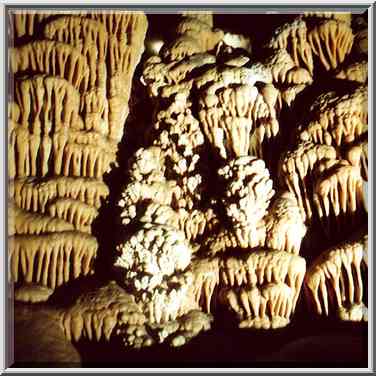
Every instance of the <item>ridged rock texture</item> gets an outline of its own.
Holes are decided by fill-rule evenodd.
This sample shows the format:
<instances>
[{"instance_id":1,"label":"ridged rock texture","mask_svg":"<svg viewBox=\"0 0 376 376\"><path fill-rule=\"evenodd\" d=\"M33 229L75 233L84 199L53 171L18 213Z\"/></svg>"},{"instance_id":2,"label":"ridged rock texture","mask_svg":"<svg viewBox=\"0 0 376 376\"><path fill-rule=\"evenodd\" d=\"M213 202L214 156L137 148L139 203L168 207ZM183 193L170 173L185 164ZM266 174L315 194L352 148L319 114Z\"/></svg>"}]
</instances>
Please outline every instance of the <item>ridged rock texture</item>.
<instances>
[{"instance_id":1,"label":"ridged rock texture","mask_svg":"<svg viewBox=\"0 0 376 376\"><path fill-rule=\"evenodd\" d=\"M16 282L37 283L52 289L80 276L92 273L98 247L97 239L92 235L91 226L97 215L102 201L108 196L109 190L103 180L103 175L109 171L116 162L117 146L124 133L124 126L129 110L128 105L133 75L144 48L147 20L144 14L132 12L85 12L49 13L26 11L14 11L10 16L10 33L14 42L9 51L9 70L13 78L12 83L13 91L9 96L8 148L9 152L8 170L9 174L9 247L10 279Z\"/></svg>"},{"instance_id":2,"label":"ridged rock texture","mask_svg":"<svg viewBox=\"0 0 376 376\"><path fill-rule=\"evenodd\" d=\"M233 34L215 27L215 16L209 12L186 12L177 16L174 30L158 52L145 57L138 80L145 96L142 111L151 112L146 124L139 125L136 114L130 132L144 132L138 143L129 150L117 150L128 114L132 79L143 50L147 24L146 16L140 13L98 11L60 14L15 13L10 20L14 45L9 52L9 69L14 78L14 90L9 99L9 264L12 280L25 283L15 294L18 300L35 303L51 299L57 304L53 310L58 326L68 341L119 341L126 348L139 348L162 343L181 347L201 332L209 330L218 312L227 314L239 328L272 330L288 326L305 297L308 317L323 315L346 321L367 321L368 250L366 189L368 180L368 67L366 22L348 13L316 12L294 16L271 32L253 52L253 35ZM88 290L82 287L68 305L60 305L53 289L94 272L93 263L97 255L98 241L92 233L92 225L110 191L102 177L115 166L118 152L127 156L125 166L120 166L122 177L114 204L114 249L108 249L108 278Z\"/></svg>"}]
</instances>

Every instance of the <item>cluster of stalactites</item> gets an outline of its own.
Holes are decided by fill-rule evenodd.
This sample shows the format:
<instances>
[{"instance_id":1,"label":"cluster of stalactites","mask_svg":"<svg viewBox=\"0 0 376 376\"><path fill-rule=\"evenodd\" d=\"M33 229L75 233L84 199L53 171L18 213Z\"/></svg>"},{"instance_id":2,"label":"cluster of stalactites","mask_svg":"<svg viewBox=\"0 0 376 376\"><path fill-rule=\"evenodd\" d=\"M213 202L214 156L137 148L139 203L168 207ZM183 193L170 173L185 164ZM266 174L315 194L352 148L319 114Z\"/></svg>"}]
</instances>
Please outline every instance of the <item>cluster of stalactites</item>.
<instances>
[{"instance_id":1,"label":"cluster of stalactites","mask_svg":"<svg viewBox=\"0 0 376 376\"><path fill-rule=\"evenodd\" d=\"M133 74L142 52L147 25L146 15L139 13L62 12L54 15L48 12L18 11L10 15L10 33L16 42L9 52L9 72L15 76L14 91L9 99L8 131L10 191L11 209L9 213L11 242L9 251L12 258L10 272L11 278L16 281L34 282L54 288L82 274L87 274L93 270L93 263L98 246L95 237L91 235L91 224L97 216L101 200L108 195L108 189L102 180L104 173L108 172L116 159L117 145L123 134L124 123L128 113L128 102ZM25 37L28 42L23 45L21 37Z\"/></svg>"},{"instance_id":2,"label":"cluster of stalactites","mask_svg":"<svg viewBox=\"0 0 376 376\"><path fill-rule=\"evenodd\" d=\"M271 70L262 64L258 63L249 68L243 67L234 67L212 68L196 79L195 84L200 91L199 116L205 134L210 143L223 159L251 155L263 157L263 143L276 137L279 133L278 106L279 91L273 86ZM264 83L260 86L255 83Z\"/></svg>"},{"instance_id":3,"label":"cluster of stalactites","mask_svg":"<svg viewBox=\"0 0 376 376\"><path fill-rule=\"evenodd\" d=\"M54 288L77 278L81 275L87 275L91 273L98 246L96 239L90 235L76 231L70 231L66 228L61 232L54 232L36 235L24 234L18 234L8 238L9 250L9 260L10 276L13 281L20 281L33 282ZM27 229L31 232L36 225L32 223ZM37 217L40 226L42 221ZM55 224L55 230L59 227Z\"/></svg>"},{"instance_id":4,"label":"cluster of stalactites","mask_svg":"<svg viewBox=\"0 0 376 376\"><path fill-rule=\"evenodd\" d=\"M329 12L306 13L303 17L309 27L308 40L313 52L318 58L318 60L326 70L333 70L344 61L351 51L353 45L354 37L353 31L351 25L352 16L351 13L341 12L337 12L333 13Z\"/></svg>"},{"instance_id":5,"label":"cluster of stalactites","mask_svg":"<svg viewBox=\"0 0 376 376\"><path fill-rule=\"evenodd\" d=\"M282 101L290 107L298 94L304 90L307 86L312 84L313 80L312 72L307 67L299 66L286 48L273 48L263 63L271 70L273 81L273 83L279 91L278 107L282 107Z\"/></svg>"},{"instance_id":6,"label":"cluster of stalactites","mask_svg":"<svg viewBox=\"0 0 376 376\"><path fill-rule=\"evenodd\" d=\"M224 34L222 30L213 30L213 24L212 15L208 14L204 17L199 13L184 14L175 31L176 33L176 38L170 43L162 47L161 56L168 62L181 60L187 57L212 50L223 38Z\"/></svg>"},{"instance_id":7,"label":"cluster of stalactites","mask_svg":"<svg viewBox=\"0 0 376 376\"><path fill-rule=\"evenodd\" d=\"M296 306L306 270L306 262L302 257L283 251L268 250L258 250L237 258L230 256L226 257L221 263L219 300L230 308L236 315L239 321L239 328L252 328L275 329L288 325Z\"/></svg>"},{"instance_id":8,"label":"cluster of stalactites","mask_svg":"<svg viewBox=\"0 0 376 376\"><path fill-rule=\"evenodd\" d=\"M339 146L352 143L357 140L368 131L368 87L364 85L360 85L342 96L333 91L323 94L316 99L310 108L311 117L311 121L301 129L300 138L303 140L311 139L316 143Z\"/></svg>"},{"instance_id":9,"label":"cluster of stalactites","mask_svg":"<svg viewBox=\"0 0 376 376\"><path fill-rule=\"evenodd\" d=\"M165 45L160 57L152 57L146 62L142 80L147 85L152 97L157 98L163 97L166 108L161 109L157 108L158 127L163 126L163 120L167 118L175 118L185 112L193 115L192 110L195 99L191 97L192 90L199 90L199 119L208 140L223 158L238 156L252 155L263 156L263 142L276 137L279 132L278 115L280 104L279 92L272 84L272 75L270 67L257 63L250 68L243 67L249 60L245 49L244 56L232 57L231 53L226 59L226 54L221 46L227 46L225 50L233 50L232 46L227 44L244 44L238 35L239 42L234 43L234 36L227 42L223 36L214 40L223 63L214 67L217 57L214 52L210 52L210 48L190 51L184 43L180 44L185 37L178 38L173 44ZM184 19L178 27L178 35L189 36L193 42L194 37L199 38L198 33L202 28L201 21L193 18ZM283 71L276 69L281 64L274 64L274 74L291 81L298 86L309 81L303 71L294 70L292 66ZM176 55L172 62L166 56L174 51L175 42L181 50L181 54ZM194 76L188 74L204 66L208 67L204 73ZM265 85L255 85L260 81ZM286 99L291 94L286 94Z\"/></svg>"},{"instance_id":10,"label":"cluster of stalactites","mask_svg":"<svg viewBox=\"0 0 376 376\"><path fill-rule=\"evenodd\" d=\"M317 211L319 219L323 222L324 228L328 235L333 231L338 231L345 226L356 224L364 213L364 203L363 180L361 175L359 166L353 166L345 160L330 160L320 162L315 169L314 174L313 201ZM331 217L334 221L328 222Z\"/></svg>"},{"instance_id":11,"label":"cluster of stalactites","mask_svg":"<svg viewBox=\"0 0 376 376\"><path fill-rule=\"evenodd\" d=\"M83 338L90 340L109 340L114 333L116 328L122 325L141 325L147 320L140 307L136 304L133 296L126 293L124 289L117 285L115 281L110 281L108 284L82 293L72 305L66 309L61 310L60 317L60 324L68 340L71 340L76 342Z\"/></svg>"},{"instance_id":12,"label":"cluster of stalactites","mask_svg":"<svg viewBox=\"0 0 376 376\"><path fill-rule=\"evenodd\" d=\"M108 195L108 187L102 182L95 179L69 177L61 176L41 181L37 178L28 178L11 180L9 186L8 230L11 241L9 243L9 252L11 260L10 275L11 279L16 282L20 281L33 282L53 288L81 275L86 275L92 272L98 245L95 237L91 235L91 224L97 216L101 200Z\"/></svg>"},{"instance_id":13,"label":"cluster of stalactites","mask_svg":"<svg viewBox=\"0 0 376 376\"><path fill-rule=\"evenodd\" d=\"M341 321L367 321L368 317L367 308L365 304L365 298L366 280L362 274L368 272L368 260L367 256L368 248L368 236L366 235L356 240L344 242L323 252L314 262L307 271L306 282L308 299L312 304L317 314L329 316L334 310Z\"/></svg>"},{"instance_id":14,"label":"cluster of stalactites","mask_svg":"<svg viewBox=\"0 0 376 376\"><path fill-rule=\"evenodd\" d=\"M336 232L344 226L346 222L360 219L364 213L364 198L363 189L364 181L368 180L368 91L367 86L358 84L345 94L338 95L334 90L321 95L313 103L310 108L310 114L307 123L298 128L298 141L295 147L282 158L281 169L282 177L289 190L295 194L305 219L310 220L315 215L323 222L326 233ZM329 226L328 221L331 216L333 226Z\"/></svg>"},{"instance_id":15,"label":"cluster of stalactites","mask_svg":"<svg viewBox=\"0 0 376 376\"><path fill-rule=\"evenodd\" d=\"M337 153L334 147L325 145L317 145L310 141L303 141L298 144L297 147L290 151L288 151L282 159L281 168L281 175L284 182L288 188L295 196L302 213L304 220L311 219L312 215L312 201L310 195L313 183L312 172L316 165L323 160L335 160L337 156Z\"/></svg>"},{"instance_id":16,"label":"cluster of stalactites","mask_svg":"<svg viewBox=\"0 0 376 376\"><path fill-rule=\"evenodd\" d=\"M350 23L337 19L321 19L308 35L309 42L312 48L313 53L319 58L319 60L326 70L331 70L337 68L338 65L344 61L346 57L350 52L352 48L354 37Z\"/></svg>"},{"instance_id":17,"label":"cluster of stalactites","mask_svg":"<svg viewBox=\"0 0 376 376\"><path fill-rule=\"evenodd\" d=\"M310 74L313 75L313 62L312 49L308 41L307 33L308 34L307 26L304 20L298 19L290 23L287 23L276 29L267 46L276 49L286 49L293 61L296 67L301 67L307 69Z\"/></svg>"},{"instance_id":18,"label":"cluster of stalactites","mask_svg":"<svg viewBox=\"0 0 376 376\"><path fill-rule=\"evenodd\" d=\"M191 267L194 277L193 285L194 291L193 295L197 302L208 312L212 311L211 301L214 300L216 304L223 304L236 314L240 328L273 329L288 325L295 309L305 275L306 265L304 258L287 252L270 249L262 249L258 248L249 253L245 253L241 256L237 256L226 254L222 256L194 258Z\"/></svg>"},{"instance_id":19,"label":"cluster of stalactites","mask_svg":"<svg viewBox=\"0 0 376 376\"><path fill-rule=\"evenodd\" d=\"M351 27L351 13L328 13L307 13L291 22L287 23L276 29L268 45L270 47L278 49L286 49L295 63L296 67L305 68L312 75L314 71L314 57L316 56L319 63L327 70L332 70L342 63L350 52L352 48L354 37Z\"/></svg>"}]
</instances>

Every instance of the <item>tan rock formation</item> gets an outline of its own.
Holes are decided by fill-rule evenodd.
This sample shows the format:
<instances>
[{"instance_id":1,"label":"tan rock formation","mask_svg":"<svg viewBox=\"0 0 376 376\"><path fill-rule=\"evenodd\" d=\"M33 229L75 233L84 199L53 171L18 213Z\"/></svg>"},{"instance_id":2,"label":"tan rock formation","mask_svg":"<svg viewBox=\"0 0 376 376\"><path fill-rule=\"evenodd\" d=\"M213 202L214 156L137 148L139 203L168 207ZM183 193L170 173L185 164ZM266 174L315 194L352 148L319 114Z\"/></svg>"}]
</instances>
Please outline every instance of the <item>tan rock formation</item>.
<instances>
[{"instance_id":1,"label":"tan rock formation","mask_svg":"<svg viewBox=\"0 0 376 376\"><path fill-rule=\"evenodd\" d=\"M323 252L308 269L305 283L307 287L307 294L315 310L319 315L323 314L327 316L335 311L340 320L349 321L357 321L368 320L367 308L363 302L364 296L364 280L362 276L362 269L368 270L368 260L367 256L368 248L368 235L357 240L353 241L344 242Z\"/></svg>"},{"instance_id":2,"label":"tan rock formation","mask_svg":"<svg viewBox=\"0 0 376 376\"><path fill-rule=\"evenodd\" d=\"M14 77L14 92L10 94L8 143L11 210L9 214L10 222L10 264L11 278L16 281L36 282L54 288L80 275L92 272L92 264L98 247L96 239L91 234L91 224L97 216L101 200L108 195L108 189L102 180L104 174L110 170L116 159L117 145L123 134L124 123L128 113L128 100L134 71L143 51L143 41L146 33L147 23L145 15L140 13L122 12L108 14L101 12L36 12L20 11L11 15L10 33L17 42L9 51L9 71ZM25 44L19 41L20 37L28 37Z\"/></svg>"}]
</instances>

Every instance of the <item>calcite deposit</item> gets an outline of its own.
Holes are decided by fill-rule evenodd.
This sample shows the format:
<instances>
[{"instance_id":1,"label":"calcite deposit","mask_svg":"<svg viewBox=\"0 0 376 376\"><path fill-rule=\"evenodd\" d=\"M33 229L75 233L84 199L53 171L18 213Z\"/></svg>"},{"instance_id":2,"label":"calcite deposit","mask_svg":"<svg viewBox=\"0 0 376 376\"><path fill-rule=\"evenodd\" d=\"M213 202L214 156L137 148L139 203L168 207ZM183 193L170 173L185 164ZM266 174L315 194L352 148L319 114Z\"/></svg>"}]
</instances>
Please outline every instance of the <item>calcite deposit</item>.
<instances>
[{"instance_id":1,"label":"calcite deposit","mask_svg":"<svg viewBox=\"0 0 376 376\"><path fill-rule=\"evenodd\" d=\"M307 292L318 314L325 314L327 317L332 309L341 320L348 321L357 321L368 320L368 311L364 301L366 297L364 293L365 285L365 281L362 275L362 270L368 273L368 235L361 235L355 240L343 242L338 245L323 252L315 261L307 272L306 278Z\"/></svg>"},{"instance_id":2,"label":"calcite deposit","mask_svg":"<svg viewBox=\"0 0 376 376\"><path fill-rule=\"evenodd\" d=\"M19 304L44 303L40 311L54 321L53 333L61 346L91 341L116 344L126 351L165 343L174 347L183 346L204 331L221 330L213 322L224 314L241 330L267 329L272 342L275 329L288 327L298 314L310 319L321 315L344 321L367 321L368 241L367 226L368 140L368 60L366 19L347 13L325 12L302 12L278 23L265 37L222 29L212 12L185 12L175 15L171 32L152 54L144 48L148 24L147 15L138 11L63 11L59 12L13 11L10 17L9 73L14 82L8 97L8 249L9 281L15 284L14 298ZM75 352L68 346L69 353L77 360Z\"/></svg>"},{"instance_id":3,"label":"calcite deposit","mask_svg":"<svg viewBox=\"0 0 376 376\"><path fill-rule=\"evenodd\" d=\"M108 196L109 190L103 180L103 175L110 170L116 161L117 145L123 134L123 125L128 113L128 102L133 73L144 49L143 44L147 26L146 15L139 13L120 12L104 14L100 13L46 13L14 11L9 15L15 44L9 51L9 73L13 75L14 90L9 97L8 145L9 153L8 165L10 206L9 249L11 279L15 281L36 282L52 288L59 286L73 278L93 272L93 261L96 256L98 245L96 238L92 234L91 225L96 217L102 200ZM30 37L25 44L17 40L25 35Z\"/></svg>"}]
</instances>

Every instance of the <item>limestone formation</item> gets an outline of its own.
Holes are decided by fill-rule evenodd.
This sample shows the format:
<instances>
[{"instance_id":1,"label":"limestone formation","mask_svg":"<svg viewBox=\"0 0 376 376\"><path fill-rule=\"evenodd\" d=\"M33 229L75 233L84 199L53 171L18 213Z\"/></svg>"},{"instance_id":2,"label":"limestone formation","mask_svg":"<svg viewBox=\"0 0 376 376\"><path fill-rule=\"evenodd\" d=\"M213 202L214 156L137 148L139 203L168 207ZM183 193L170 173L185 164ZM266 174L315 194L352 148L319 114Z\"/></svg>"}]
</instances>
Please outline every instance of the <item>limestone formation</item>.
<instances>
[{"instance_id":1,"label":"limestone formation","mask_svg":"<svg viewBox=\"0 0 376 376\"><path fill-rule=\"evenodd\" d=\"M320 144L315 144L310 141L302 141L294 149L287 152L282 159L281 168L282 178L289 189L289 191L294 193L297 199L299 206L302 211L304 220L312 217L312 211L309 193L309 188L312 183L312 171L317 163L318 163L322 160L331 160L336 159L336 151L334 147Z\"/></svg>"},{"instance_id":2,"label":"limestone formation","mask_svg":"<svg viewBox=\"0 0 376 376\"><path fill-rule=\"evenodd\" d=\"M305 21L301 19L297 19L292 22L284 24L275 30L273 36L269 42L269 46L276 49L288 49L287 51L291 56L293 61L296 66L306 68L312 75L313 71L313 58L312 47L309 42L308 37L308 29Z\"/></svg>"},{"instance_id":3,"label":"limestone formation","mask_svg":"<svg viewBox=\"0 0 376 376\"><path fill-rule=\"evenodd\" d=\"M115 281L111 281L103 286L86 291L77 300L74 304L66 309L61 311L59 316L60 324L64 330L65 335L69 340L78 341L81 337L85 337L91 340L95 339L98 341L102 338L108 341L113 333L116 326L121 324L138 325L142 325L145 321L145 317L139 306L135 303L133 297L125 292L122 288L117 285Z\"/></svg>"},{"instance_id":4,"label":"limestone formation","mask_svg":"<svg viewBox=\"0 0 376 376\"><path fill-rule=\"evenodd\" d=\"M77 278L81 275L87 275L93 272L93 263L96 256L98 245L96 238L91 235L77 231L65 231L59 232L44 233L38 235L22 234L17 234L8 238L9 266L10 277L14 281L36 282L49 287L54 288L68 282L69 280Z\"/></svg>"},{"instance_id":5,"label":"limestone formation","mask_svg":"<svg viewBox=\"0 0 376 376\"><path fill-rule=\"evenodd\" d=\"M333 91L323 94L316 99L310 108L312 118L307 125L303 127L300 136L301 140L312 140L316 143L339 146L353 142L367 132L368 128L368 91L367 86L363 85L355 88L345 95L338 95Z\"/></svg>"},{"instance_id":6,"label":"limestone formation","mask_svg":"<svg viewBox=\"0 0 376 376\"><path fill-rule=\"evenodd\" d=\"M306 12L289 18L265 36L236 34L216 27L218 18L210 12L188 11L176 16L175 28L152 56L143 56L148 17L140 12L87 10L54 12L11 12L9 31L12 42L7 65L14 84L8 95L8 279L15 284L14 299L25 306L35 302L35 314L46 318L46 328L53 327L64 356L65 348L73 359L80 359L69 345L95 341L99 347L108 342L126 351L164 343L173 347L183 346L199 334L212 328L213 319L223 317L233 320L240 329L275 329L287 327L296 315L310 320L316 313L346 321L367 321L368 235L364 230L367 224L368 150L368 87L367 24L364 18L341 12ZM310 305L296 309L304 296ZM33 326L39 330L42 323L34 318ZM134 109L128 123L124 128L129 112Z\"/></svg>"},{"instance_id":7,"label":"limestone formation","mask_svg":"<svg viewBox=\"0 0 376 376\"><path fill-rule=\"evenodd\" d=\"M28 283L30 284L25 284L15 291L14 296L15 301L36 303L43 302L47 301L53 292L53 289L40 285L33 283Z\"/></svg>"},{"instance_id":8,"label":"limestone formation","mask_svg":"<svg viewBox=\"0 0 376 376\"><path fill-rule=\"evenodd\" d=\"M9 98L9 128L8 139L9 151L10 205L9 250L11 279L17 282L35 282L53 288L81 275L91 274L98 246L96 238L91 235L91 226L97 215L102 200L108 196L109 191L103 180L103 175L110 171L116 160L117 145L123 134L125 121L129 111L128 102L133 74L142 54L147 24L146 16L140 13L119 12L115 14L82 12L61 12L54 14L50 12L21 11L12 13L10 29L15 44L9 51L9 71L14 77L14 89Z\"/></svg>"},{"instance_id":9,"label":"limestone formation","mask_svg":"<svg viewBox=\"0 0 376 376\"><path fill-rule=\"evenodd\" d=\"M301 243L307 231L307 227L304 222L303 215L294 194L288 191L285 191L279 195L274 201L265 219L266 233L266 238L265 242L266 246L272 249L284 251L295 254L299 254Z\"/></svg>"},{"instance_id":10,"label":"limestone formation","mask_svg":"<svg viewBox=\"0 0 376 376\"><path fill-rule=\"evenodd\" d=\"M334 161L322 162L316 167L320 171L315 181L313 198L320 220L326 220L332 212L336 218L339 223L347 213L353 221L353 216L357 213L361 212L364 206L363 201L363 191L362 180L359 167L351 166L344 160L332 160Z\"/></svg>"},{"instance_id":11,"label":"limestone formation","mask_svg":"<svg viewBox=\"0 0 376 376\"><path fill-rule=\"evenodd\" d=\"M336 78L349 80L358 82L362 84L366 83L368 79L368 62L365 60L360 60L362 61L355 62L348 65L338 70L338 73L336 74Z\"/></svg>"},{"instance_id":12,"label":"limestone formation","mask_svg":"<svg viewBox=\"0 0 376 376\"><path fill-rule=\"evenodd\" d=\"M260 244L257 228L265 215L271 199L275 192L273 189L273 183L264 162L254 157L243 157L232 161L218 171L219 176L223 179L224 189L224 193L222 201L226 211L227 217L231 224L231 230L235 235L238 240L238 244L244 248L256 246Z\"/></svg>"},{"instance_id":13,"label":"limestone formation","mask_svg":"<svg viewBox=\"0 0 376 376\"><path fill-rule=\"evenodd\" d=\"M326 70L336 69L338 65L344 61L346 57L350 52L352 48L354 37L351 27L346 17L344 20L337 18L318 17L318 20L308 33L307 37L313 52L318 58L320 62Z\"/></svg>"},{"instance_id":14,"label":"limestone formation","mask_svg":"<svg viewBox=\"0 0 376 376\"><path fill-rule=\"evenodd\" d=\"M284 251L265 250L267 251L256 251L240 258L228 257L224 259L222 269L220 273L220 279L224 287L220 293L220 299L235 312L239 320L239 328L255 328L274 329L285 326L290 322L290 317L295 309L305 274L306 262L302 257L290 254Z\"/></svg>"},{"instance_id":15,"label":"limestone formation","mask_svg":"<svg viewBox=\"0 0 376 376\"><path fill-rule=\"evenodd\" d=\"M226 67L222 69L214 68L209 70L196 80L196 85L203 92L199 104L201 109L199 115L205 134L209 141L218 152L221 157L225 159L249 155L263 156L263 142L276 137L279 131L279 125L277 116L278 106L277 102L278 90L273 86L271 70L261 64L255 64L251 68L241 67ZM261 89L255 86L256 82L260 82L264 84Z\"/></svg>"},{"instance_id":16,"label":"limestone formation","mask_svg":"<svg viewBox=\"0 0 376 376\"><path fill-rule=\"evenodd\" d=\"M324 315L328 316L333 310L340 319L346 321L357 321L368 320L367 308L364 302L365 294L364 296L365 282L362 276L362 269L368 270L368 236L364 236L359 239L342 243L325 251L316 259L307 272L306 279L307 292L316 312L320 315Z\"/></svg>"}]
</instances>

